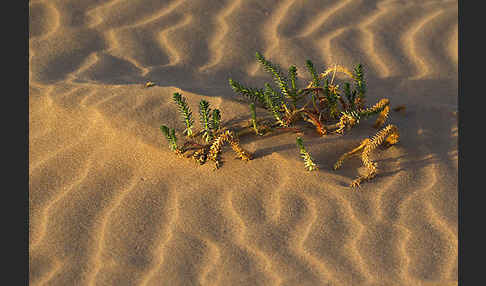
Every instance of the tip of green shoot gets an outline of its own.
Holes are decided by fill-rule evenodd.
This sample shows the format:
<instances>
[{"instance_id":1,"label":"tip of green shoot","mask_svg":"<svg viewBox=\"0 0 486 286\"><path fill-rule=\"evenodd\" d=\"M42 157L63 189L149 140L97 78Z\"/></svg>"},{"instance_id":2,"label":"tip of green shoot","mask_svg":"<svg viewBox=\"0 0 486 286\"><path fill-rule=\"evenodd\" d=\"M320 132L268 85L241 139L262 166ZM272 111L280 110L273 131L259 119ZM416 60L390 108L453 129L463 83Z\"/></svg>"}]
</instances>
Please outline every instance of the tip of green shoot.
<instances>
[{"instance_id":1,"label":"tip of green shoot","mask_svg":"<svg viewBox=\"0 0 486 286\"><path fill-rule=\"evenodd\" d=\"M163 135L169 136L169 128L167 126L163 125L160 126L161 131L165 134Z\"/></svg>"},{"instance_id":2,"label":"tip of green shoot","mask_svg":"<svg viewBox=\"0 0 486 286\"><path fill-rule=\"evenodd\" d=\"M296 143L299 148L302 149L303 147L303 141L301 137L297 137L296 139Z\"/></svg>"}]
</instances>

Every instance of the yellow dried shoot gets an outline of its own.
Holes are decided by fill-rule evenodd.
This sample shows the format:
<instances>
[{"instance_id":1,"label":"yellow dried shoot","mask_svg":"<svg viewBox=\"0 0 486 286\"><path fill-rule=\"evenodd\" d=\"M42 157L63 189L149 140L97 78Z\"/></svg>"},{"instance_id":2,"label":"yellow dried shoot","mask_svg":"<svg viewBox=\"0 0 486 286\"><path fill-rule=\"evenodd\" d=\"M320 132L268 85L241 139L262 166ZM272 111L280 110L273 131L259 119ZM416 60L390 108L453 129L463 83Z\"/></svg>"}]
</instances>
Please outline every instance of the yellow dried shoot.
<instances>
[{"instance_id":1,"label":"yellow dried shoot","mask_svg":"<svg viewBox=\"0 0 486 286\"><path fill-rule=\"evenodd\" d=\"M219 135L213 142L209 150L209 159L213 160L216 164L216 168L219 168L220 164L219 156L225 143L229 142L232 148L240 159L247 161L252 159L252 155L247 151L240 147L239 141L233 131L227 130Z\"/></svg>"},{"instance_id":2,"label":"yellow dried shoot","mask_svg":"<svg viewBox=\"0 0 486 286\"><path fill-rule=\"evenodd\" d=\"M337 129L334 132L342 134L346 126L348 130L358 123L361 117L367 117L379 113L378 117L373 126L373 127L378 128L382 127L388 117L390 109L389 105L389 101L387 98L383 98L377 103L372 107L351 112L343 112L340 118L340 120L336 125Z\"/></svg>"},{"instance_id":3,"label":"yellow dried shoot","mask_svg":"<svg viewBox=\"0 0 486 286\"><path fill-rule=\"evenodd\" d=\"M382 127L384 124L389 114L389 112L390 108L389 105L385 106L383 110L379 113L378 117L373 126L373 127L378 128Z\"/></svg>"},{"instance_id":4,"label":"yellow dried shoot","mask_svg":"<svg viewBox=\"0 0 486 286\"><path fill-rule=\"evenodd\" d=\"M226 131L220 134L213 142L210 148L209 155L209 159L213 160L216 164L216 168L219 168L220 163L219 160L219 155L221 152L223 146L229 139L231 135L227 129Z\"/></svg>"},{"instance_id":5,"label":"yellow dried shoot","mask_svg":"<svg viewBox=\"0 0 486 286\"><path fill-rule=\"evenodd\" d=\"M335 130L335 132L341 134L343 133L345 128L347 127L348 130L358 123L358 121L357 117L350 115L352 114L343 113L340 118L340 121L336 124L338 128L338 129Z\"/></svg>"},{"instance_id":6,"label":"yellow dried shoot","mask_svg":"<svg viewBox=\"0 0 486 286\"><path fill-rule=\"evenodd\" d=\"M319 75L319 79L322 79L332 72L339 72L344 73L350 77L354 79L356 79L355 75L345 67L344 66L336 65L333 67L329 68L325 71ZM312 87L312 82L306 87L308 88Z\"/></svg>"},{"instance_id":7,"label":"yellow dried shoot","mask_svg":"<svg viewBox=\"0 0 486 286\"><path fill-rule=\"evenodd\" d=\"M203 164L206 162L209 151L210 144L200 149L193 153L192 158L197 162L202 165Z\"/></svg>"},{"instance_id":8,"label":"yellow dried shoot","mask_svg":"<svg viewBox=\"0 0 486 286\"><path fill-rule=\"evenodd\" d=\"M397 143L398 143L399 139L399 134L397 130L396 132L392 133L386 137L385 141L382 143L386 146L384 147L388 147Z\"/></svg>"},{"instance_id":9,"label":"yellow dried shoot","mask_svg":"<svg viewBox=\"0 0 486 286\"><path fill-rule=\"evenodd\" d=\"M179 157L183 157L183 151L179 148L178 148L174 150L175 154Z\"/></svg>"},{"instance_id":10,"label":"yellow dried shoot","mask_svg":"<svg viewBox=\"0 0 486 286\"><path fill-rule=\"evenodd\" d=\"M239 158L245 161L248 161L252 159L252 154L245 150L241 147L239 141L236 137L237 136L232 136L230 143L231 146L234 151L237 155L237 158Z\"/></svg>"},{"instance_id":11,"label":"yellow dried shoot","mask_svg":"<svg viewBox=\"0 0 486 286\"><path fill-rule=\"evenodd\" d=\"M368 174L359 177L352 182L351 187L358 187L361 182L369 180L375 177L377 173L377 163L370 160L369 156L371 152L384 142L395 142L394 143L398 142L399 135L398 130L396 126L390 124L378 132L365 146L361 157L363 165L368 168ZM391 139L387 140L388 137L391 137Z\"/></svg>"},{"instance_id":12,"label":"yellow dried shoot","mask_svg":"<svg viewBox=\"0 0 486 286\"><path fill-rule=\"evenodd\" d=\"M339 159L334 165L334 170L336 170L341 167L344 160L354 155L360 151L368 144L369 144L370 140L371 139L367 138L363 140L359 146L352 150L342 155Z\"/></svg>"},{"instance_id":13,"label":"yellow dried shoot","mask_svg":"<svg viewBox=\"0 0 486 286\"><path fill-rule=\"evenodd\" d=\"M381 110L377 119L373 127L378 128L382 127L384 124L389 114L389 109L390 111L389 104L389 100L386 98L384 98L379 101L373 106L369 108L357 111L361 114L373 114L377 112L379 110Z\"/></svg>"},{"instance_id":14,"label":"yellow dried shoot","mask_svg":"<svg viewBox=\"0 0 486 286\"><path fill-rule=\"evenodd\" d=\"M370 160L370 153L380 145L384 143L391 145L396 144L399 139L399 135L398 130L396 126L390 124L381 130L371 139L367 138L362 141L360 145L349 152L342 155L339 159L334 165L335 170L341 167L344 160L356 154L362 150L361 159L363 164L368 170L367 174L360 176L351 183L351 187L359 187L360 183L364 181L369 180L375 177L377 173L377 163Z\"/></svg>"}]
</instances>

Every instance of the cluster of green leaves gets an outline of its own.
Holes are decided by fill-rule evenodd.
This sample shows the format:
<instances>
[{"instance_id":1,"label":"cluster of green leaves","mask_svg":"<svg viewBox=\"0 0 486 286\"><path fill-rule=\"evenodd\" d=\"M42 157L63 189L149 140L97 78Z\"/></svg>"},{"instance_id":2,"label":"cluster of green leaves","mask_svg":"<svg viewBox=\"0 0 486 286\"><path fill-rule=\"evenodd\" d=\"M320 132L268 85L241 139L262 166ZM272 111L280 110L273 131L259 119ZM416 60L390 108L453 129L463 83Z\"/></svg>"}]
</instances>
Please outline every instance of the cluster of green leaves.
<instances>
[{"instance_id":1,"label":"cluster of green leaves","mask_svg":"<svg viewBox=\"0 0 486 286\"><path fill-rule=\"evenodd\" d=\"M209 102L205 101L206 100L201 100L199 104L199 108L200 122L203 129L203 140L204 138L206 142L208 142L213 139L213 135L211 129L210 112L211 110L209 106Z\"/></svg>"},{"instance_id":2,"label":"cluster of green leaves","mask_svg":"<svg viewBox=\"0 0 486 286\"><path fill-rule=\"evenodd\" d=\"M201 132L195 133L193 132L194 120L192 116L192 112L187 102L186 98L179 93L173 93L173 100L177 106L183 122L185 126L184 134L188 137L193 137L201 133L203 138L206 142L210 142L214 137L215 133L220 130L221 118L221 112L217 109L211 110L209 102L201 100L199 104L199 117L202 128ZM169 142L170 149L174 151L177 150L177 138L175 134L175 129L170 129L163 124L160 128Z\"/></svg>"},{"instance_id":3,"label":"cluster of green leaves","mask_svg":"<svg viewBox=\"0 0 486 286\"><path fill-rule=\"evenodd\" d=\"M308 87L299 89L297 86L297 68L293 65L289 67L288 73L288 77L284 76L279 66L266 59L257 51L256 56L257 61L263 66L264 70L271 74L279 90L278 92L268 83L265 84L263 89L247 87L231 78L229 80L230 85L235 92L250 99L252 102L261 104L267 110L272 114L278 124L283 127L288 127L288 119L295 114L299 109L298 103L309 94L314 108L313 112L320 118L325 114L324 118L336 120L342 112L350 112L358 108L357 103L358 97L360 100L364 99L366 91L366 84L364 78L364 73L362 65L358 64L354 69L353 77L354 81L354 88L351 92L351 84L348 82L344 83L344 92L339 91L338 86L326 79L322 80L314 65L311 60L307 60L305 65L312 79ZM339 109L339 101L344 105ZM304 113L310 113L307 109Z\"/></svg>"},{"instance_id":4,"label":"cluster of green leaves","mask_svg":"<svg viewBox=\"0 0 486 286\"><path fill-rule=\"evenodd\" d=\"M251 100L255 102L259 102L260 104L265 105L265 103L263 93L264 93L263 89L251 88L246 87L239 83L239 82L232 80L234 79L229 78L229 83L233 90L243 96L247 97Z\"/></svg>"},{"instance_id":5,"label":"cluster of green leaves","mask_svg":"<svg viewBox=\"0 0 486 286\"><path fill-rule=\"evenodd\" d=\"M355 104L357 91L355 90L354 89L351 93L350 83L349 82L345 82L344 85L344 93L345 95L351 110L355 110L356 109L356 105Z\"/></svg>"},{"instance_id":6,"label":"cluster of green leaves","mask_svg":"<svg viewBox=\"0 0 486 286\"><path fill-rule=\"evenodd\" d=\"M287 98L287 99L291 100L294 107L296 106L297 99L297 95L295 90L289 89L288 83L288 79L282 74L278 65L272 63L268 60L264 58L261 54L257 52L256 54L256 58L259 63L263 65L264 70L272 74L275 82L279 87L281 91L281 95L279 96L281 105L282 106L284 105L283 98ZM294 79L294 85L295 81L296 73L297 69L292 67L289 70L289 77Z\"/></svg>"},{"instance_id":7,"label":"cluster of green leaves","mask_svg":"<svg viewBox=\"0 0 486 286\"><path fill-rule=\"evenodd\" d=\"M169 143L169 146L170 150L175 151L178 149L177 142L177 138L175 134L175 130L174 128L170 128L164 125L163 124L160 128L162 132L165 136Z\"/></svg>"},{"instance_id":8,"label":"cluster of green leaves","mask_svg":"<svg viewBox=\"0 0 486 286\"><path fill-rule=\"evenodd\" d=\"M256 59L266 72L270 73L277 88L273 88L269 83L264 83L264 89L248 87L230 78L229 83L235 93L246 97L253 102L250 106L253 128L257 134L255 104L259 104L271 113L276 122L274 126L289 127L293 120L300 117L314 125L321 135L328 133L328 129L334 128L338 132L338 125L334 122L339 121L341 115L354 116L359 124L359 117L377 114L378 110L361 110L366 91L363 66L359 63L352 72L342 67L337 66L326 70L321 76L310 59L305 62L305 66L312 79L306 88L298 88L298 79L297 68L293 65L289 67L287 76L285 76L278 65L273 63L257 52ZM350 82L344 82L343 91L339 91L339 86L333 82L334 74L339 71L348 74L353 80L353 89ZM331 81L325 77L332 73ZM307 106L312 103L313 110Z\"/></svg>"},{"instance_id":9,"label":"cluster of green leaves","mask_svg":"<svg viewBox=\"0 0 486 286\"><path fill-rule=\"evenodd\" d=\"M363 99L364 99L366 91L366 84L364 78L364 73L363 68L361 64L358 64L355 68L354 70L356 78L355 82L356 88L356 90L358 94L358 98Z\"/></svg>"},{"instance_id":10,"label":"cluster of green leaves","mask_svg":"<svg viewBox=\"0 0 486 286\"><path fill-rule=\"evenodd\" d=\"M296 139L296 143L299 149L301 155L304 160L305 166L305 168L309 171L315 170L317 169L317 165L313 162L312 158L308 152L306 150L303 144L303 141L301 137L297 137Z\"/></svg>"},{"instance_id":11,"label":"cluster of green leaves","mask_svg":"<svg viewBox=\"0 0 486 286\"><path fill-rule=\"evenodd\" d=\"M289 71L288 71L290 83L291 93L296 94L297 94L297 89L296 85L297 77L297 70L296 66L293 65L289 67Z\"/></svg>"},{"instance_id":12,"label":"cluster of green leaves","mask_svg":"<svg viewBox=\"0 0 486 286\"><path fill-rule=\"evenodd\" d=\"M218 109L214 109L212 114L211 123L211 130L214 132L216 132L220 129L221 115L220 111Z\"/></svg>"},{"instance_id":13,"label":"cluster of green leaves","mask_svg":"<svg viewBox=\"0 0 486 286\"><path fill-rule=\"evenodd\" d=\"M288 73L288 78L280 71L280 67L272 63L257 52L256 57L257 61L263 66L264 70L270 73L280 90L279 92L273 89L270 84L266 83L264 89L252 88L246 87L240 83L230 78L229 81L230 85L235 92L250 99L252 101L260 104L271 113L278 123L283 126L287 124L281 119L285 116L281 113L289 113L289 108L285 99L290 100L290 105L295 108L298 100L298 96L296 84L297 78L297 69L294 65L290 67Z\"/></svg>"},{"instance_id":14,"label":"cluster of green leaves","mask_svg":"<svg viewBox=\"0 0 486 286\"><path fill-rule=\"evenodd\" d=\"M314 66L311 60L306 60L306 67L310 74L311 74L312 78L312 87L319 87L320 85L320 80L317 72L316 71Z\"/></svg>"},{"instance_id":15,"label":"cluster of green leaves","mask_svg":"<svg viewBox=\"0 0 486 286\"><path fill-rule=\"evenodd\" d=\"M186 128L183 133L187 136L192 136L193 134L192 129L194 122L193 118L192 117L192 112L189 107L185 98L183 98L181 94L177 92L173 94L173 99L178 107L182 117L184 123L186 127Z\"/></svg>"},{"instance_id":16,"label":"cluster of green leaves","mask_svg":"<svg viewBox=\"0 0 486 286\"><path fill-rule=\"evenodd\" d=\"M340 97L340 96L337 92L330 90L329 82L327 78L326 80L323 87L324 95L326 97L328 105L329 114L330 118L335 118L340 114L338 105L338 101Z\"/></svg>"},{"instance_id":17,"label":"cluster of green leaves","mask_svg":"<svg viewBox=\"0 0 486 286\"><path fill-rule=\"evenodd\" d=\"M268 83L265 83L264 98L266 108L271 112L278 123L283 126L286 126L282 119L282 115L281 112L283 104L283 100L280 94L276 92L275 91Z\"/></svg>"},{"instance_id":18,"label":"cluster of green leaves","mask_svg":"<svg viewBox=\"0 0 486 286\"><path fill-rule=\"evenodd\" d=\"M251 121L252 127L256 134L258 135L260 134L257 126L256 111L255 105L254 103L250 103Z\"/></svg>"},{"instance_id":19,"label":"cluster of green leaves","mask_svg":"<svg viewBox=\"0 0 486 286\"><path fill-rule=\"evenodd\" d=\"M209 102L205 101L206 100L201 100L199 104L199 108L200 122L202 126L203 139L207 142L209 142L213 139L215 134L220 128L221 116L221 112L217 109L211 110Z\"/></svg>"}]
</instances>

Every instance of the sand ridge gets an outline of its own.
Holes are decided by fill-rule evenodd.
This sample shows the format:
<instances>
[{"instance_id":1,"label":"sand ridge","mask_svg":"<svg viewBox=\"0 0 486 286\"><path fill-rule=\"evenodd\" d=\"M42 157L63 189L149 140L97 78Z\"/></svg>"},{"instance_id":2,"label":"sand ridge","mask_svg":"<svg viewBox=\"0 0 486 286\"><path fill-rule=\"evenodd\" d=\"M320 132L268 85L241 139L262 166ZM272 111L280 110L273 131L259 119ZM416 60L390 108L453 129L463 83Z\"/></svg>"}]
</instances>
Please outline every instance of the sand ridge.
<instances>
[{"instance_id":1,"label":"sand ridge","mask_svg":"<svg viewBox=\"0 0 486 286\"><path fill-rule=\"evenodd\" d=\"M29 1L29 280L31 285L407 285L457 285L458 258L457 173L458 20L457 1L346 0L193 1L183 0L159 1L38 1ZM405 112L391 114L391 121L399 127L401 143L372 155L380 170L379 176L356 192L347 187L362 170L359 159L349 159L338 172L331 169L338 157L375 132L367 120L344 136L331 135L321 138L309 131L303 136L306 147L320 167L317 172L307 172L298 154L293 133L241 140L242 146L256 156L249 162L234 160L230 148L222 156L224 165L217 171L171 154L159 128L163 123L182 132L182 123L171 97L174 92L183 93L196 117L199 101L203 99L222 111L222 125L249 119L248 103L234 94L228 84L229 77L254 87L273 80L255 61L256 50L284 68L296 64L301 86L309 77L303 64L310 58L320 71L336 63L350 67L359 62L365 66L370 104L386 96L393 106L406 105ZM149 80L156 86L144 89L143 84Z\"/></svg>"}]
</instances>

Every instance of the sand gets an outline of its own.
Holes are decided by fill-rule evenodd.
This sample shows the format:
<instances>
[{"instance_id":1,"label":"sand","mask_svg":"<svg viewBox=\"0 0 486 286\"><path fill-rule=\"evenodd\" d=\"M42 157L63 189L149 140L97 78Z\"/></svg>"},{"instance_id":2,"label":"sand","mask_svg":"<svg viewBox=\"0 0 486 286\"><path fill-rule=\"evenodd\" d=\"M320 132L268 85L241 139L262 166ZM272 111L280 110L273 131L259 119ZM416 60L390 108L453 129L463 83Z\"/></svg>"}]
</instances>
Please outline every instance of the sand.
<instances>
[{"instance_id":1,"label":"sand","mask_svg":"<svg viewBox=\"0 0 486 286\"><path fill-rule=\"evenodd\" d=\"M29 280L31 285L404 285L458 285L458 163L457 140L458 56L458 1L320 1L199 1L178 0L48 1L29 1ZM402 138L397 145L372 153L381 173L357 191L347 186L363 170L359 158L347 160L339 171L331 170L335 160L375 132L370 119L344 135L317 136L310 127L303 135L305 146L319 165L319 171L307 172L297 150L294 133L242 139L242 146L256 155L250 162L236 160L228 147L223 155L224 166L214 172L212 164L200 165L172 154L159 128L163 123L182 132L183 126L171 98L175 91L184 95L196 116L201 98L222 111L222 125L249 118L248 102L230 90L228 77L257 88L273 80L255 61L256 50L285 69L296 63L302 87L310 78L305 70L305 59L311 59L320 71L337 63L350 68L362 62L368 83L367 103L373 104L386 96L393 106L406 105L405 112L391 112L390 122L398 126ZM144 89L147 80L156 84Z\"/></svg>"}]
</instances>

